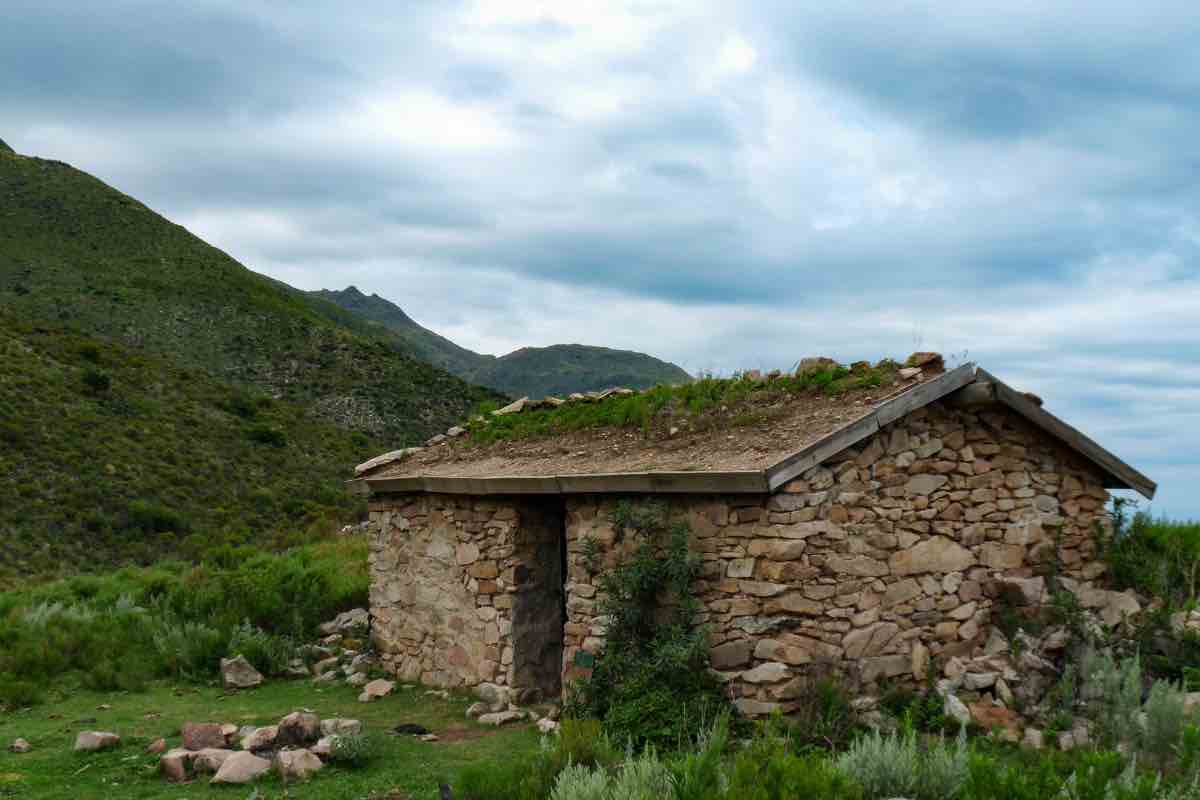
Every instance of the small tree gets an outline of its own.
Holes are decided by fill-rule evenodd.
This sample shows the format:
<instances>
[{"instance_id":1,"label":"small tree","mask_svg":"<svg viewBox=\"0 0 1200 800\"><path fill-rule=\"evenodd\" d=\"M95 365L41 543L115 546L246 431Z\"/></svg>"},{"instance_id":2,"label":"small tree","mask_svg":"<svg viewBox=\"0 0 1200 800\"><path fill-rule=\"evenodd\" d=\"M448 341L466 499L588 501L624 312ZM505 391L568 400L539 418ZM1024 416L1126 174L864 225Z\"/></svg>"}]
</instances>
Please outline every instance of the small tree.
<instances>
[{"instance_id":1,"label":"small tree","mask_svg":"<svg viewBox=\"0 0 1200 800\"><path fill-rule=\"evenodd\" d=\"M590 676L575 683L565 709L568 716L599 719L612 738L639 747L649 744L675 746L692 739L728 705L716 676L711 673L707 629L696 622L700 608L690 589L700 570L700 560L689 548L690 528L684 521L669 522L665 506L652 503L636 507L625 501L610 516L619 539L631 532L639 539L634 555L602 577L599 610L606 620L606 645Z\"/></svg>"}]
</instances>

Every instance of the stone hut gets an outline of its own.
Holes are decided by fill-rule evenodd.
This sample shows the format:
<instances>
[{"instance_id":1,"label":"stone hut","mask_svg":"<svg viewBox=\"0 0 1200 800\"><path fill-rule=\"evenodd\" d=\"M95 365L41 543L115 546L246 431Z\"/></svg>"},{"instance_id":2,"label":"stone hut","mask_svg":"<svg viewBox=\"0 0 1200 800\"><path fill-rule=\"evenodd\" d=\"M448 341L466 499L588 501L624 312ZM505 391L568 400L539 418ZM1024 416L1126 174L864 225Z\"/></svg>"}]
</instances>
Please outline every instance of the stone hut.
<instances>
[{"instance_id":1,"label":"stone hut","mask_svg":"<svg viewBox=\"0 0 1200 800\"><path fill-rule=\"evenodd\" d=\"M693 545L704 558L704 575L694 588L712 632L712 661L745 714L786 711L810 669L833 669L861 688L886 681L921 682L931 662L984 656L992 608L1002 595L1027 604L1042 603L1051 571L1105 618L1119 617L1136 599L1100 588L1104 566L1094 557L1096 528L1107 524L1108 489L1131 489L1151 499L1156 484L1044 408L1037 397L1016 391L973 363L945 372L936 354L916 355L918 367L893 371L884 386L860 387L835 397L815 391L772 406L755 425L685 431L673 426L659 437L619 428L589 434L587 442L568 434L502 446L473 445L458 427L423 447L389 453L360 466L358 480L370 490L372 637L387 669L403 679L446 688L499 684L520 697L557 697L603 648L604 626L596 611L598 575L620 559L631 543L618 541L608 517L621 499L655 499L690 524ZM538 404L520 400L505 412L537 413ZM576 402L607 402L604 393Z\"/></svg>"}]
</instances>

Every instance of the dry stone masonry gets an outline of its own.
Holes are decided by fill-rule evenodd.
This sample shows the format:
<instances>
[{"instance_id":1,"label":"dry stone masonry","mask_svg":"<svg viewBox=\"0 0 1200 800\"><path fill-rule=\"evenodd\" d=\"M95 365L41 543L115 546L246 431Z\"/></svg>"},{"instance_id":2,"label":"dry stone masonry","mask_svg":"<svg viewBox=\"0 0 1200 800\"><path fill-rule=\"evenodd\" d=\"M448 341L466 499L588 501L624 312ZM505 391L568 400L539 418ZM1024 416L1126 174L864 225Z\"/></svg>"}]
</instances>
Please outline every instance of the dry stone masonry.
<instances>
[{"instance_id":1,"label":"dry stone masonry","mask_svg":"<svg viewBox=\"0 0 1200 800\"><path fill-rule=\"evenodd\" d=\"M693 587L711 636L711 661L738 707L750 716L791 711L813 676L836 673L868 695L885 684L938 685L952 714L1018 734L1010 709L1034 703L1051 680L1053 653L1063 648L1062 632L1048 631L1040 640L1009 643L992 624L1000 603L1034 608L1050 600L1051 576L1100 624L1114 626L1142 610L1137 596L1103 589L1095 535L1108 525L1106 487L1128 487L1152 498L1154 483L1043 409L1039 398L1016 392L973 364L945 373L940 355L916 353L881 397L864 389L845 402L866 412L858 418L814 401L795 400L776 442L756 430L753 448L738 445L736 431L713 433L716 456L695 472L654 466L662 441L626 448L639 470L577 468L562 474L550 441L511 455L519 471L489 471L498 458L485 451L395 451L358 467L370 490L371 638L385 671L407 681L442 687L475 687L483 701L477 713L559 697L571 681L588 674L605 645L605 622L599 612L604 574L635 551L639 542L613 528L612 515L622 501L663 503L673 519L686 520L704 569ZM523 413L546 402L525 399L494 414ZM810 359L799 370L828 367L828 359ZM785 454L765 468L761 452ZM472 457L489 467L470 471Z\"/></svg>"}]
</instances>

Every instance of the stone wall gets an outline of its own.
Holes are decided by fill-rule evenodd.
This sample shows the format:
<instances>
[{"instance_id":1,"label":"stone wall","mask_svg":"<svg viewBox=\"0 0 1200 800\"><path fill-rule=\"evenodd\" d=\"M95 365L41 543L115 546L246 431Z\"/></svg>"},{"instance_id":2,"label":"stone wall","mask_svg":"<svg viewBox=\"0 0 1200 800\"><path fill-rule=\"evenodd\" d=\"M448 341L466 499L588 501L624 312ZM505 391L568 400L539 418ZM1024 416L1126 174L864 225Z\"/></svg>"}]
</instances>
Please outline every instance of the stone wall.
<instances>
[{"instance_id":1,"label":"stone wall","mask_svg":"<svg viewBox=\"0 0 1200 800\"><path fill-rule=\"evenodd\" d=\"M705 573L696 588L712 630L713 660L739 705L750 715L788 709L812 670L836 670L861 687L888 680L923 681L929 661L980 653L987 639L990 615L1000 591L1032 604L1044 599L1043 573L1054 569L1086 598L1104 568L1093 559L1093 525L1105 522L1106 493L1094 468L1005 410L956 410L938 403L914 412L855 448L809 471L772 496L664 496L673 514L688 518ZM406 679L449 686L512 682L512 612L521 566L538 557L522 541L522 503L432 495L386 498L373 503L372 592L375 640L388 667ZM603 625L596 613L598 576L637 545L629 536L618 542L608 518L619 497L577 496L566 498L566 616L562 664L566 679L585 674L587 661L579 652L597 653L603 648Z\"/></svg>"},{"instance_id":2,"label":"stone wall","mask_svg":"<svg viewBox=\"0 0 1200 800\"><path fill-rule=\"evenodd\" d=\"M516 566L515 545L519 516L516 505L456 496L411 495L371 502L372 533L370 551L372 638L386 668L403 679L438 686L472 686L482 682L506 683L513 652L504 644L511 632L512 585Z\"/></svg>"},{"instance_id":3,"label":"stone wall","mask_svg":"<svg viewBox=\"0 0 1200 800\"><path fill-rule=\"evenodd\" d=\"M922 682L931 659L945 660L982 651L988 635L990 613L999 591L1016 592L1020 602L1041 602L1046 586L1041 574L1053 566L1085 591L1104 568L1093 560L1093 525L1106 520L1102 508L1108 497L1094 469L1008 412L955 410L935 403L906 417L860 445L809 471L772 497L665 498L674 514L687 517L705 564L704 580L696 587L713 630L713 661L742 710L753 715L787 709L813 670L838 672L862 688L887 680ZM619 558L608 516L618 500L582 496L568 501L568 617L563 665L569 678L585 672L574 657L578 651L600 652L604 630L594 614L597 579L584 558L585 540L594 539L604 555L599 572Z\"/></svg>"}]
</instances>

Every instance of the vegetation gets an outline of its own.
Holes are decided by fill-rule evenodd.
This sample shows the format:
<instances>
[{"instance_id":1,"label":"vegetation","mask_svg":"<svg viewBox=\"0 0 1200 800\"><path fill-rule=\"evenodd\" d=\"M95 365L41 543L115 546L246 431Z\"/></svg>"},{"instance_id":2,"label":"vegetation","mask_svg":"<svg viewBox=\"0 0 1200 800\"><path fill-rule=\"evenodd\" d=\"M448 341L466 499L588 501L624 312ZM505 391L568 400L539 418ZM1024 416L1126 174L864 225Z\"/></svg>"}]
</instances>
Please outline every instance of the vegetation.
<instances>
[{"instance_id":1,"label":"vegetation","mask_svg":"<svg viewBox=\"0 0 1200 800\"><path fill-rule=\"evenodd\" d=\"M1109 574L1118 589L1132 588L1146 595L1161 598L1169 605L1180 608L1192 606L1200 599L1200 522L1173 522L1163 518L1155 519L1145 512L1130 512L1130 502L1118 498L1114 504L1114 523L1111 535L1101 536L1102 554L1109 566Z\"/></svg>"},{"instance_id":2,"label":"vegetation","mask_svg":"<svg viewBox=\"0 0 1200 800\"><path fill-rule=\"evenodd\" d=\"M652 503L636 506L623 502L611 516L618 536L637 536L637 547L631 558L602 575L598 613L607 620L605 647L590 675L577 682L565 709L568 716L601 720L606 734L617 741L640 749L646 745L675 746L690 740L727 707L718 682L710 672L708 630L696 623L700 605L690 590L700 571L700 559L689 549L689 529L685 522L669 522L665 507Z\"/></svg>"},{"instance_id":3,"label":"vegetation","mask_svg":"<svg viewBox=\"0 0 1200 800\"><path fill-rule=\"evenodd\" d=\"M574 344L523 348L502 357L479 354L461 347L416 323L394 304L376 295L366 296L352 286L340 291L322 290L311 294L365 319L372 320L397 339L402 348L465 380L487 386L514 397L528 396L533 398L622 387L640 389L662 384L688 383L692 377L678 366L640 353Z\"/></svg>"},{"instance_id":4,"label":"vegetation","mask_svg":"<svg viewBox=\"0 0 1200 800\"><path fill-rule=\"evenodd\" d=\"M393 447L416 444L460 419L473 405L498 397L398 350L360 321L332 317L315 301L251 271L144 206L66 164L0 152L0 470L7 478L0 486L0 582L17 575L71 572L190 550L224 540L265 542L282 530L298 532L357 515L361 507L341 486L355 463Z\"/></svg>"},{"instance_id":5,"label":"vegetation","mask_svg":"<svg viewBox=\"0 0 1200 800\"><path fill-rule=\"evenodd\" d=\"M694 432L711 427L732 427L755 424L778 412L782 401L798 396L820 394L835 397L851 390L893 385L899 365L891 361L883 361L874 367L864 366L854 369L838 366L821 367L796 375L781 375L765 381L748 374L726 379L705 377L684 385L654 387L648 391L631 395L612 395L600 401L571 403L556 408L527 410L522 413L476 419L469 424L470 436L481 445L496 441L555 435L572 431L601 428L638 428L647 433L654 431L663 435L674 425L687 424ZM485 415L496 406L487 404L476 411Z\"/></svg>"},{"instance_id":6,"label":"vegetation","mask_svg":"<svg viewBox=\"0 0 1200 800\"><path fill-rule=\"evenodd\" d=\"M73 800L109 797L125 800L167 800L208 797L268 800L369 800L436 800L440 782L455 786L455 799L461 799L459 774L486 764L495 770L538 752L538 734L528 726L485 729L466 717L465 710L474 699L457 693L444 700L415 687L400 687L393 695L370 704L356 702L357 689L340 684L315 686L308 680L269 682L254 690L231 693L212 687L156 683L143 693L71 691L54 696L54 704L0 715L0 741L5 747L17 737L27 738L33 750L17 757L0 749L0 797ZM310 708L323 718L355 718L363 722L370 757L357 763L333 760L307 782L284 785L274 772L251 788L210 786L202 779L186 784L167 784L159 770L157 756L145 753L146 746L160 736L178 744L180 727L187 721L228 721L240 725L268 725L299 708ZM121 748L89 755L70 752L78 730L113 730L122 736ZM412 736L387 735L400 722L418 724L438 733L442 741L429 743Z\"/></svg>"},{"instance_id":7,"label":"vegetation","mask_svg":"<svg viewBox=\"0 0 1200 800\"><path fill-rule=\"evenodd\" d=\"M12 709L35 704L52 691L77 686L100 690L142 691L155 678L213 681L221 658L241 654L266 675L282 675L297 653L295 644L309 640L319 623L367 601L366 544L345 539L300 547L283 554L266 553L247 546L218 548L205 555L197 566L168 561L149 568L125 568L105 576L78 576L23 591L0 594L0 706Z\"/></svg>"}]
</instances>

